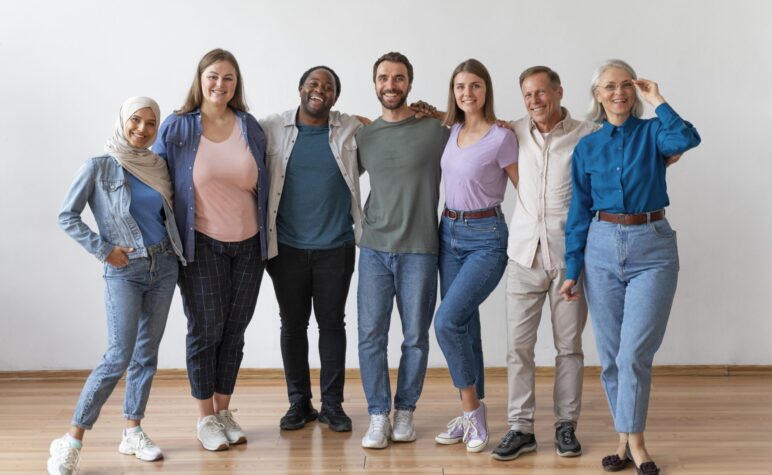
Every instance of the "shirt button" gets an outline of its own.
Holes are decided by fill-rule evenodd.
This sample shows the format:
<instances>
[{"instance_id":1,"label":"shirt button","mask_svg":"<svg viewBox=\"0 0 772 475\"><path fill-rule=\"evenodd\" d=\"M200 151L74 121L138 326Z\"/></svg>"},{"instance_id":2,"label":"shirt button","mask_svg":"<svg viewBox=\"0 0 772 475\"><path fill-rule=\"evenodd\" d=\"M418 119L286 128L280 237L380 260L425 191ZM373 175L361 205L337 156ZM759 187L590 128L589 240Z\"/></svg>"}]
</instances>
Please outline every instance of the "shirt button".
<instances>
[{"instance_id":1,"label":"shirt button","mask_svg":"<svg viewBox=\"0 0 772 475\"><path fill-rule=\"evenodd\" d=\"M619 167L617 167L616 170L619 171L622 169Z\"/></svg>"}]
</instances>

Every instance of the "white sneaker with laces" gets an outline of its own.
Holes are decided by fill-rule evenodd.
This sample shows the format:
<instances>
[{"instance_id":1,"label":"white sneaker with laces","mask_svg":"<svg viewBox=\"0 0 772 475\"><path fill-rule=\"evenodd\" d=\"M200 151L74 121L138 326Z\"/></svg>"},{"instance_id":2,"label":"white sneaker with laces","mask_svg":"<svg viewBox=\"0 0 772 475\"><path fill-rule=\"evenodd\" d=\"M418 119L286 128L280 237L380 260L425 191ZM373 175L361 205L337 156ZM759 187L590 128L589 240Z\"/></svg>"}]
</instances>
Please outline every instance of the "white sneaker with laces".
<instances>
[{"instance_id":1,"label":"white sneaker with laces","mask_svg":"<svg viewBox=\"0 0 772 475\"><path fill-rule=\"evenodd\" d=\"M155 461L163 458L163 454L161 450L144 431L140 430L126 434L125 431L118 449L120 453L128 455L134 455L139 459L145 461Z\"/></svg>"},{"instance_id":2,"label":"white sneaker with laces","mask_svg":"<svg viewBox=\"0 0 772 475\"><path fill-rule=\"evenodd\" d=\"M451 420L447 425L447 430L439 434L435 437L435 441L440 444L447 445L455 444L463 441L465 432L464 419L462 415Z\"/></svg>"},{"instance_id":3,"label":"white sneaker with laces","mask_svg":"<svg viewBox=\"0 0 772 475\"><path fill-rule=\"evenodd\" d=\"M411 442L416 440L416 434L413 423L413 411L407 410L396 410L394 416L394 422L391 434L391 440L398 442Z\"/></svg>"},{"instance_id":4,"label":"white sneaker with laces","mask_svg":"<svg viewBox=\"0 0 772 475\"><path fill-rule=\"evenodd\" d=\"M361 446L367 448L382 449L388 446L388 442L391 431L391 426L388 414L370 414L370 423L368 431L362 439Z\"/></svg>"},{"instance_id":5,"label":"white sneaker with laces","mask_svg":"<svg viewBox=\"0 0 772 475\"><path fill-rule=\"evenodd\" d=\"M247 441L246 436L239 424L233 419L233 413L238 412L237 409L230 410L224 409L218 412L218 420L224 427L224 432L229 443L231 445L241 444Z\"/></svg>"},{"instance_id":6,"label":"white sneaker with laces","mask_svg":"<svg viewBox=\"0 0 772 475\"><path fill-rule=\"evenodd\" d=\"M49 475L71 475L77 472L78 468L79 456L80 450L71 446L67 440L66 436L53 440L50 445L50 457L47 462L47 470Z\"/></svg>"},{"instance_id":7,"label":"white sneaker with laces","mask_svg":"<svg viewBox=\"0 0 772 475\"><path fill-rule=\"evenodd\" d=\"M218 421L218 415L210 415L199 420L197 424L197 438L206 450L213 451L227 450L229 447L229 443L224 431L224 425Z\"/></svg>"}]
</instances>

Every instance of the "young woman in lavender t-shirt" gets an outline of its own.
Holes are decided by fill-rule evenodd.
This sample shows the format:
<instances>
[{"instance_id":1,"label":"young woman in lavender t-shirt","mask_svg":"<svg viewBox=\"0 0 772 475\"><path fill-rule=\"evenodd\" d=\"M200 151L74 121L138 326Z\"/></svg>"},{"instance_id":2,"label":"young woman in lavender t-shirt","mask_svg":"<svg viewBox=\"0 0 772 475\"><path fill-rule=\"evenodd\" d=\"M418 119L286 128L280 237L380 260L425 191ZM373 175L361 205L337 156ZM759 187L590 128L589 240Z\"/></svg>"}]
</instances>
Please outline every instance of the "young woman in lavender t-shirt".
<instances>
[{"instance_id":1,"label":"young woman in lavender t-shirt","mask_svg":"<svg viewBox=\"0 0 772 475\"><path fill-rule=\"evenodd\" d=\"M508 235L507 226L500 207L506 188L508 177L516 186L518 149L515 134L495 125L492 85L488 71L478 60L470 59L460 64L454 71L451 77L446 124L453 126L441 162L446 204L440 224L440 276L442 301L435 317L436 336L446 359L454 385L460 391L463 415L452 420L445 431L435 438L439 444L452 444L464 441L469 452L482 452L488 441L486 409L481 400L484 396L483 359L481 342L479 306L495 288L504 272L507 260L506 250Z\"/></svg>"}]
</instances>

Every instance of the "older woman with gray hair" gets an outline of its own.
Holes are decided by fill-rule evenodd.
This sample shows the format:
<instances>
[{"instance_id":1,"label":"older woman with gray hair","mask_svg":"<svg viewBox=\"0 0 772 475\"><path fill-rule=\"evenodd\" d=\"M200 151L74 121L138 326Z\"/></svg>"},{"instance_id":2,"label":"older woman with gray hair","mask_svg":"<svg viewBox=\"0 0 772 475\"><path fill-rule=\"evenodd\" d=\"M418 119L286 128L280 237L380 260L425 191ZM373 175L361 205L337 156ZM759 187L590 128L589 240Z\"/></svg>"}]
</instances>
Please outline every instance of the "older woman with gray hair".
<instances>
[{"instance_id":1,"label":"older woman with gray hair","mask_svg":"<svg viewBox=\"0 0 772 475\"><path fill-rule=\"evenodd\" d=\"M583 269L585 273L585 294L589 307L602 369L601 377L619 439L617 452L601 460L605 471L620 471L633 461L639 474L656 475L660 471L646 450L644 435L649 399L653 358L663 339L676 288L679 265L675 233L665 217L665 209L669 204L665 173L668 159L698 145L701 139L696 130L676 113L660 94L658 84L650 80L640 79L628 64L620 60L608 60L597 69L592 79L590 119L603 125L599 130L583 138L575 148L572 163L573 194L566 227L566 278L560 290L567 301L579 299L573 288ZM655 108L656 118L644 120L641 97Z\"/></svg>"}]
</instances>

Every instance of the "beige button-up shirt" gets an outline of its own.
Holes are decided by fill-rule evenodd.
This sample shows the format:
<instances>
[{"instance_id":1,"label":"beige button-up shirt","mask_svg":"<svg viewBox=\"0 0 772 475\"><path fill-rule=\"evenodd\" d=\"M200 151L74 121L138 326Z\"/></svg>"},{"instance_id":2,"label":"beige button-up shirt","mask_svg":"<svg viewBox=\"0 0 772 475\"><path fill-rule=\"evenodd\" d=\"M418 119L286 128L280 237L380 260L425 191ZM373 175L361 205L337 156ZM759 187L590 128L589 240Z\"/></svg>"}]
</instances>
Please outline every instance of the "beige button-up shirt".
<instances>
[{"instance_id":1,"label":"beige button-up shirt","mask_svg":"<svg viewBox=\"0 0 772 475\"><path fill-rule=\"evenodd\" d=\"M531 268L540 242L544 269L552 270L565 268L565 225L572 195L571 160L573 150L580 139L598 128L596 124L576 120L563 108L565 116L546 136L542 135L528 115L511 123L519 144L519 181L517 189L516 206L509 227L508 257L526 267Z\"/></svg>"},{"instance_id":2,"label":"beige button-up shirt","mask_svg":"<svg viewBox=\"0 0 772 475\"><path fill-rule=\"evenodd\" d=\"M285 177L286 167L298 135L296 124L296 108L280 114L275 114L258 121L266 136L266 163L270 176L268 208L268 260L278 255L276 220ZM329 118L329 144L342 175L351 193L351 214L354 224L355 239L358 244L361 237L362 211L361 204L357 155L357 147L354 134L362 125L357 118L331 110Z\"/></svg>"}]
</instances>

